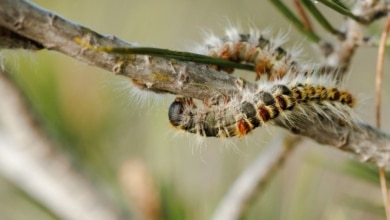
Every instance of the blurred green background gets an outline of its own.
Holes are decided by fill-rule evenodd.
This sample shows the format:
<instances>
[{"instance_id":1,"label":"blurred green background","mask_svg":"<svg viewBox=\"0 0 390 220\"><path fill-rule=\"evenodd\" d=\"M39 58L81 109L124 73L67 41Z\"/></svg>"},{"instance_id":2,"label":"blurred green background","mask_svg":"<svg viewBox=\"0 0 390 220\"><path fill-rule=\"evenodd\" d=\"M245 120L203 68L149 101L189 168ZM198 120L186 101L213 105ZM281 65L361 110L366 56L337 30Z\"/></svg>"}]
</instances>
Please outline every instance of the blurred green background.
<instances>
[{"instance_id":1,"label":"blurred green background","mask_svg":"<svg viewBox=\"0 0 390 220\"><path fill-rule=\"evenodd\" d=\"M32 102L38 117L45 126L51 138L70 156L75 167L87 176L123 210L131 217L134 209L119 182L121 168L126 161L137 159L150 171L156 188L160 194L167 219L209 219L221 199L235 179L272 139L285 130L273 127L256 130L246 138L227 145L212 137L199 147L195 136L180 135L170 126L167 115L168 106L175 96L134 92L128 79L85 64L55 52L43 51L32 52L5 53L3 59L6 64ZM251 25L261 29L271 27L275 34L281 30L289 33L290 40L286 47L301 43L307 58L316 54L312 47L271 4L265 1L179 0L156 1L144 0L82 0L36 0L35 3L68 19L104 34L114 35L122 39L142 45L181 50L191 50L195 44L202 42L202 30L211 30L222 36L228 20L234 24L240 24L245 31ZM284 166L270 182L265 193L249 209L245 219L383 219L383 212L368 208L382 204L379 185L376 181L367 181L368 177L360 179L364 172L360 169L353 174L344 170L352 157L334 148L321 146L307 139L288 159ZM353 60L346 86L359 100L358 113L366 121L374 125L374 95L376 56L376 48L360 48ZM4 178L0 178L0 219L55 219L48 211ZM389 74L385 73L383 96L383 112L390 108ZM325 13L337 28L341 23L342 17L326 9ZM378 22L369 29L373 35L379 36L382 23ZM383 130L390 131L389 118L383 113ZM324 38L333 39L328 34L317 28ZM356 203L361 200L368 203L359 207ZM17 214L22 210L31 215ZM385 70L390 68L388 61Z\"/></svg>"}]
</instances>

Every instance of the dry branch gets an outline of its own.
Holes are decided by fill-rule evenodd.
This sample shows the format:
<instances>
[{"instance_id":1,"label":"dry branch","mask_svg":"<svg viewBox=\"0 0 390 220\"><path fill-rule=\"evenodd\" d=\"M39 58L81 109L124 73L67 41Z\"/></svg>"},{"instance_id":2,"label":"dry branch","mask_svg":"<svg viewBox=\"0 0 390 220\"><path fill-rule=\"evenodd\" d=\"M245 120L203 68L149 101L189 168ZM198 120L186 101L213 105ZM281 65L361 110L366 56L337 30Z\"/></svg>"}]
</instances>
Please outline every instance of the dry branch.
<instances>
[{"instance_id":1,"label":"dry branch","mask_svg":"<svg viewBox=\"0 0 390 220\"><path fill-rule=\"evenodd\" d=\"M196 98L202 100L220 95L230 95L238 93L240 89L252 89L256 87L254 83L245 82L241 79L215 70L207 65L140 55L131 55L127 56L87 50L73 41L77 37L93 45L100 46L128 47L133 45L114 37L107 37L62 18L54 13L42 9L26 1L0 0L0 26L27 38L42 45L47 49L57 51L87 63L130 78L143 89L160 93L171 93ZM328 117L320 117L313 108L304 118L299 112L291 111L292 117L301 119L291 123L281 116L273 122L277 125L283 127L297 134L309 137L320 143L330 145L359 156L362 160L374 162L379 166L390 167L390 136L378 129L352 118L349 126L340 122L338 117L329 113ZM337 59L343 59L346 57L342 56Z\"/></svg>"}]
</instances>

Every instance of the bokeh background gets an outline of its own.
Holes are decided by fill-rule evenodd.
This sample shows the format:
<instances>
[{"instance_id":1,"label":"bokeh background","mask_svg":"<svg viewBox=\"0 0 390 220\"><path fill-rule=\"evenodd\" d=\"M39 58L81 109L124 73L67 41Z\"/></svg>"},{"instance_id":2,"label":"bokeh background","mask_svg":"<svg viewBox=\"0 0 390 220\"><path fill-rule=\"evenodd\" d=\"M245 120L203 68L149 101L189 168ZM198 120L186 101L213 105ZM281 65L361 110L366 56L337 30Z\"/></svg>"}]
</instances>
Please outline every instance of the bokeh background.
<instances>
[{"instance_id":1,"label":"bokeh background","mask_svg":"<svg viewBox=\"0 0 390 220\"><path fill-rule=\"evenodd\" d=\"M127 164L136 161L148 170L160 199L167 219L209 219L219 202L235 179L245 169L270 141L286 131L273 127L258 129L243 140L234 140L233 144L225 144L213 137L198 146L196 137L181 135L170 126L167 115L168 106L175 96L151 94L134 90L128 79L85 64L59 53L48 51L30 52L21 51L3 54L3 61L30 100L38 118L44 126L50 137L65 154L70 157L74 167L86 176L106 195L132 219L136 219L134 205L127 195L120 180ZM104 34L109 34L142 45L181 50L191 50L196 43L202 43L202 30L211 30L222 36L228 21L247 30L250 25L260 29L269 28L276 34L280 31L288 32L289 40L285 47L291 47L296 43L302 44L303 56L314 58L316 53L309 41L296 31L289 22L267 1L200 0L196 1L180 0L153 1L149 0L66 0L36 0L35 3L68 19ZM269 182L266 191L249 207L246 219L383 219L383 210L373 208L382 204L379 185L375 175L363 178L364 171L347 172L347 167L351 167L350 161L357 161L349 155L331 147L323 146L306 139L287 160L284 165ZM376 48L360 48L353 59L346 86L359 100L357 111L365 121L374 124ZM3 177L0 177L0 219L20 220L35 219L57 219L47 209ZM387 59L384 79L382 128L386 131L390 131L389 119L385 112L390 108L389 63ZM324 12L337 28L341 24L342 17L322 7ZM378 22L367 29L372 36L379 36L383 23ZM317 27L318 32L326 39L333 38ZM252 80L252 73L240 73ZM361 170L365 170L369 166L365 164Z\"/></svg>"}]
</instances>

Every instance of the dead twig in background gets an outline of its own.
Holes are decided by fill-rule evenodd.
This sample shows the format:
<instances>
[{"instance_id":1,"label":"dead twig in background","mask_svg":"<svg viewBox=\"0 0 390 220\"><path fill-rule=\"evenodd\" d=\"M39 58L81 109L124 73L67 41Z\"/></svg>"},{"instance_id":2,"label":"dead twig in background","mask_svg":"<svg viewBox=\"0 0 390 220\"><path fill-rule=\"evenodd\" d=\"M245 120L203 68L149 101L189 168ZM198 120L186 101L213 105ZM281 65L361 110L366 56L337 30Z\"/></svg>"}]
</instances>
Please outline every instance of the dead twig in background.
<instances>
[{"instance_id":1,"label":"dead twig in background","mask_svg":"<svg viewBox=\"0 0 390 220\"><path fill-rule=\"evenodd\" d=\"M377 128L381 128L381 105L382 97L381 93L382 87L383 69L383 65L385 57L385 53L388 35L388 34L390 30L390 15L387 19L386 24L383 30L379 45L378 51L378 55L376 71L376 120L376 124Z\"/></svg>"},{"instance_id":2,"label":"dead twig in background","mask_svg":"<svg viewBox=\"0 0 390 220\"><path fill-rule=\"evenodd\" d=\"M388 36L390 29L390 16L388 16L385 26L383 30L378 50L377 68L376 73L376 124L377 128L381 128L381 94L382 86L383 70L383 66L385 54L386 44ZM386 215L387 219L390 220L390 202L387 188L386 175L385 169L381 166L379 169L379 176L381 185L382 193Z\"/></svg>"},{"instance_id":3,"label":"dead twig in background","mask_svg":"<svg viewBox=\"0 0 390 220\"><path fill-rule=\"evenodd\" d=\"M151 220L158 220L163 218L163 212L161 203L162 201L159 195L159 192L155 184L154 180L150 171L143 161L138 158L128 158L122 165L120 169L120 181L128 199L131 203L134 208L133 210L138 219Z\"/></svg>"},{"instance_id":4,"label":"dead twig in background","mask_svg":"<svg viewBox=\"0 0 390 220\"><path fill-rule=\"evenodd\" d=\"M293 2L296 9L299 15L300 16L304 26L305 30L309 31L314 32L314 30L309 18L307 14L303 8L301 2L300 4L300 0L294 0Z\"/></svg>"},{"instance_id":5,"label":"dead twig in background","mask_svg":"<svg viewBox=\"0 0 390 220\"><path fill-rule=\"evenodd\" d=\"M259 155L241 174L236 180L220 203L213 216L212 220L231 220L242 219L243 215L245 214L249 204L255 197L258 198L259 194L261 194L272 176L276 174L275 170L278 170L286 159L291 153L294 148L302 141L298 136L291 136L287 137L283 136L279 136L273 139L275 140L265 149Z\"/></svg>"}]
</instances>

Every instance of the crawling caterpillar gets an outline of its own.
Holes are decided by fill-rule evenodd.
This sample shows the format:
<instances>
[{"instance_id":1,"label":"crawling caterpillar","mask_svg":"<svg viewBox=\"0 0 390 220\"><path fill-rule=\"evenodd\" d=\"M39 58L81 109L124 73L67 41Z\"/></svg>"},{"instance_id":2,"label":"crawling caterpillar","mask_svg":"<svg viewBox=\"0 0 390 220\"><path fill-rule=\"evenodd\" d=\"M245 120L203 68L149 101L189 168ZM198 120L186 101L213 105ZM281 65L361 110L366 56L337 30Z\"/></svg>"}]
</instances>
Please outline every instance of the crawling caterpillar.
<instances>
[{"instance_id":1,"label":"crawling caterpillar","mask_svg":"<svg viewBox=\"0 0 390 220\"><path fill-rule=\"evenodd\" d=\"M297 72L301 72L302 68L296 60L297 54L296 52L289 52L282 48L281 46L283 39L280 37L274 40L269 40L259 30L251 30L249 34L241 34L236 28L231 28L226 31L226 36L222 38L219 38L212 36L206 39L206 45L198 51L202 53L210 56L224 59L239 63L248 63L254 65L254 70L256 73L256 81L263 75L266 74L270 79L281 78L290 70L293 70ZM217 67L231 73L233 69Z\"/></svg>"},{"instance_id":2,"label":"crawling caterpillar","mask_svg":"<svg viewBox=\"0 0 390 220\"><path fill-rule=\"evenodd\" d=\"M287 115L289 111L296 109L304 112L306 106L311 105L319 108L327 106L341 116L350 110L354 105L355 101L351 94L326 83L319 83L326 78L322 77L312 76L308 78L305 76L299 76L293 79L286 77L285 79L268 83L255 92L248 92L239 95L234 99L204 108L198 108L191 98L185 97L178 97L170 106L168 115L171 124L178 129L191 133L206 137L223 137L244 136L254 129L263 125L282 114ZM289 80L289 83L284 83Z\"/></svg>"}]
</instances>

